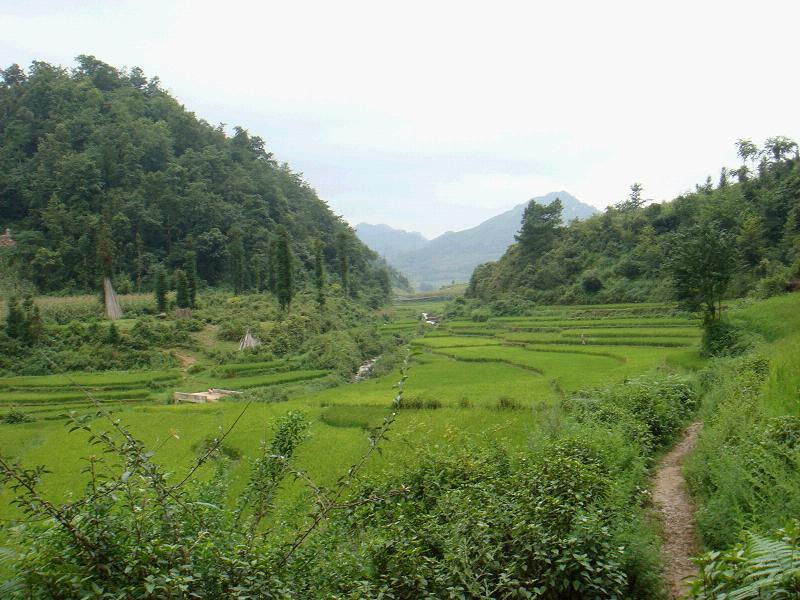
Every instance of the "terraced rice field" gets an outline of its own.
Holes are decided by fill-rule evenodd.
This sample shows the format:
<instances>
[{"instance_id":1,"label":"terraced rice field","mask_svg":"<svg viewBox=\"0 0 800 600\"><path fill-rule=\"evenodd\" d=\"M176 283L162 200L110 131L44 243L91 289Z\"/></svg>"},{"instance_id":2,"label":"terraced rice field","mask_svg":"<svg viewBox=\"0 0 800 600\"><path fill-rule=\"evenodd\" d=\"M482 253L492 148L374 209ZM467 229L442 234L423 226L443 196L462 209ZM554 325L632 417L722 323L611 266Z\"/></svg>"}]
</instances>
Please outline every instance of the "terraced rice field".
<instances>
[{"instance_id":1,"label":"terraced rice field","mask_svg":"<svg viewBox=\"0 0 800 600\"><path fill-rule=\"evenodd\" d=\"M443 304L408 303L389 311L382 333L427 331L415 340L404 402L383 455L370 462L370 469L392 468L399 461L414 460L417 447L456 442L464 436L517 447L527 446L546 430L551 409L565 396L577 390L605 385L655 369L684 369L698 366L699 324L664 305L620 305L604 307L545 307L528 317L492 319L484 323L465 321L443 322L438 328L420 327L418 312L438 312ZM300 452L298 465L323 485L330 484L368 447L364 429L379 424L391 410L400 371L356 383L319 390L327 372L300 369L296 361L196 365L188 371L56 375L37 378L0 379L0 407L14 405L37 420L29 423L0 424L0 453L22 460L27 465L44 464L53 472L44 476L44 489L58 502L84 486L81 458L93 452L82 433L68 433L58 415L66 411L94 412L82 389L87 388L151 447L163 445L156 457L175 473L183 473L197 455L199 446L235 420L245 405L233 399L210 405L176 405L166 403L173 390L198 391L212 386L243 390L282 385L306 386L305 392L294 392L287 402L251 405L225 444L244 458L236 463L231 494L235 495L249 466L245 458L254 454L276 418L293 409L304 411L312 423L309 439ZM7 491L0 491L0 520L18 516ZM303 494L300 483L283 489L283 499L290 507Z\"/></svg>"}]
</instances>

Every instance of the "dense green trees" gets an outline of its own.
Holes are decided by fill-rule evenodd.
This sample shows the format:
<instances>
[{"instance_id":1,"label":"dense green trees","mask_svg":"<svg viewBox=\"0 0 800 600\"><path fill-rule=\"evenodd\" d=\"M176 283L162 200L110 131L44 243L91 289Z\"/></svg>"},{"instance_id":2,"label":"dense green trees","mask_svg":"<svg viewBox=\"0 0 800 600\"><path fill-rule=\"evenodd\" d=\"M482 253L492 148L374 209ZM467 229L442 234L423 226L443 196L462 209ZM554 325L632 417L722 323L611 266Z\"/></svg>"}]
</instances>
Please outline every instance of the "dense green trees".
<instances>
[{"instance_id":1,"label":"dense green trees","mask_svg":"<svg viewBox=\"0 0 800 600\"><path fill-rule=\"evenodd\" d=\"M166 273L163 269L159 269L156 274L154 292L157 310L161 313L165 312L167 308L167 299L166 295L168 290Z\"/></svg>"},{"instance_id":2,"label":"dense green trees","mask_svg":"<svg viewBox=\"0 0 800 600\"><path fill-rule=\"evenodd\" d=\"M176 301L178 308L185 309L191 307L191 300L188 279L186 273L182 270L177 270L175 273Z\"/></svg>"},{"instance_id":3,"label":"dense green trees","mask_svg":"<svg viewBox=\"0 0 800 600\"><path fill-rule=\"evenodd\" d=\"M317 295L317 302L321 307L325 302L325 294L324 290L325 286L325 277L323 251L321 240L316 240L314 245L315 251L315 263L314 278Z\"/></svg>"},{"instance_id":4,"label":"dense green trees","mask_svg":"<svg viewBox=\"0 0 800 600\"><path fill-rule=\"evenodd\" d=\"M231 284L233 288L234 294L241 294L245 285L245 263L244 248L241 229L237 226L231 229L228 236L230 240L229 252L230 262L230 270Z\"/></svg>"},{"instance_id":5,"label":"dense green trees","mask_svg":"<svg viewBox=\"0 0 800 600\"><path fill-rule=\"evenodd\" d=\"M726 169L716 189L709 179L692 192L668 202L644 204L641 184L632 185L630 197L599 215L561 228L541 207L528 207L517 242L499 261L475 268L467 295L503 310L511 305L521 310L532 302L567 303L668 300L676 297L714 319L718 314L719 298L755 292L762 296L788 289L800 276L800 164L795 143L783 137L769 138L762 149L748 140L739 140L737 147L744 164L736 171L738 182L728 181Z\"/></svg>"},{"instance_id":6,"label":"dense green trees","mask_svg":"<svg viewBox=\"0 0 800 600\"><path fill-rule=\"evenodd\" d=\"M274 264L275 270L275 294L282 309L287 310L290 306L294 290L292 256L289 241L289 234L285 227L279 225L277 235L277 240L275 246L275 260Z\"/></svg>"},{"instance_id":7,"label":"dense green trees","mask_svg":"<svg viewBox=\"0 0 800 600\"><path fill-rule=\"evenodd\" d=\"M279 225L286 227L295 263L295 286L314 286L314 239L322 240L325 266L337 268L337 241L347 241L347 278L367 298L380 289L374 274L387 266L357 239L347 224L333 213L300 176L274 160L262 139L237 126L232 136L194 116L160 87L158 78L147 79L139 68L120 71L90 56L80 56L73 71L35 61L27 72L14 64L0 73L0 214L15 236L14 264L20 275L35 284L41 292L96 290L103 272L135 282L136 289L153 289L158 268L186 270L191 287L193 269L209 286L231 285L236 292L265 285L268 273L252 271L251 264L265 264Z\"/></svg>"},{"instance_id":8,"label":"dense green trees","mask_svg":"<svg viewBox=\"0 0 800 600\"><path fill-rule=\"evenodd\" d=\"M689 310L701 313L707 324L721 317L721 305L734 271L736 260L733 244L728 233L720 228L716 222L708 221L696 225L679 234L669 261L669 271L672 278L677 299Z\"/></svg>"},{"instance_id":9,"label":"dense green trees","mask_svg":"<svg viewBox=\"0 0 800 600\"><path fill-rule=\"evenodd\" d=\"M562 212L563 208L560 199L557 198L547 206L531 201L524 211L520 230L516 238L522 251L528 256L534 259L550 250L555 243L561 230Z\"/></svg>"},{"instance_id":10,"label":"dense green trees","mask_svg":"<svg viewBox=\"0 0 800 600\"><path fill-rule=\"evenodd\" d=\"M348 237L341 231L336 238L336 250L337 264L343 290L346 295L351 291L350 272L350 250Z\"/></svg>"},{"instance_id":11,"label":"dense green trees","mask_svg":"<svg viewBox=\"0 0 800 600\"><path fill-rule=\"evenodd\" d=\"M195 308L196 304L197 288L197 276L193 256L186 264L185 271L187 283L188 299L188 306L191 308Z\"/></svg>"},{"instance_id":12,"label":"dense green trees","mask_svg":"<svg viewBox=\"0 0 800 600\"><path fill-rule=\"evenodd\" d=\"M31 296L26 296L20 306L16 297L9 298L6 317L5 333L10 339L15 339L24 344L36 344L39 340L43 331L43 325L39 309L35 304Z\"/></svg>"}]
</instances>

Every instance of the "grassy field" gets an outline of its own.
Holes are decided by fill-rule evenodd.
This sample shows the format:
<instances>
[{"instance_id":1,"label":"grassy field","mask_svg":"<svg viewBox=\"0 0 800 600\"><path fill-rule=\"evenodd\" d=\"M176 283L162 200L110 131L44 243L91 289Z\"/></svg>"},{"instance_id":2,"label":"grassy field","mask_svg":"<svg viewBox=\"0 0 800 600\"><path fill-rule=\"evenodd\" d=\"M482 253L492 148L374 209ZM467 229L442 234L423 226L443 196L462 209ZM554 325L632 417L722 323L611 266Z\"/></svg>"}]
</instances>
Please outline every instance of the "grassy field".
<instances>
[{"instance_id":1,"label":"grassy field","mask_svg":"<svg viewBox=\"0 0 800 600\"><path fill-rule=\"evenodd\" d=\"M697 366L698 329L694 321L676 314L669 306L657 305L620 305L601 307L543 307L540 314L478 323L467 321L446 322L414 341L404 408L400 410L392 440L368 468L380 470L414 458L417 447L456 443L468 436L518 448L530 445L547 428L549 406L568 393L621 380L652 369L680 369ZM51 472L44 476L43 488L53 500L64 501L84 485L83 458L93 452L82 433L69 433L57 416L64 411L94 412L80 389L84 386L111 407L115 415L151 447L158 447L157 458L177 477L184 473L206 441L231 424L246 405L234 400L204 405L177 405L165 403L173 390L196 391L210 387L249 389L315 381L328 375L325 371L300 370L292 361L216 365L199 363L191 370L59 375L0 379L0 403L16 406L37 420L29 423L0 424L0 452L30 465L45 464ZM225 444L238 459L231 494L242 485L248 462L276 418L293 408L306 412L312 422L310 436L299 455L298 465L324 484L330 484L368 447L364 429L378 424L391 411L398 371L358 383L293 394L287 402L251 404ZM420 311L439 313L445 301L409 299L384 312L389 321L381 331L417 331ZM12 519L19 513L9 504L10 492L0 490L0 519ZM291 484L283 492L287 506L292 507L302 494L300 484ZM109 427L100 418L92 422L101 430Z\"/></svg>"}]
</instances>

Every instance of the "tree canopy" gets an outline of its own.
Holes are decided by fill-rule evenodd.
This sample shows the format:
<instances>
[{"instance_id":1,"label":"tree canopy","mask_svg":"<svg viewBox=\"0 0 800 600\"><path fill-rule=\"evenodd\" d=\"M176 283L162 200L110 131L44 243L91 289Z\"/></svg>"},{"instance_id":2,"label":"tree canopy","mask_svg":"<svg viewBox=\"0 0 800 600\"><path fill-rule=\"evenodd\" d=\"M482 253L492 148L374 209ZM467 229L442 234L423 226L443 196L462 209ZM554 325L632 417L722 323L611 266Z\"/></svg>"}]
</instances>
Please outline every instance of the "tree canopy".
<instances>
[{"instance_id":1,"label":"tree canopy","mask_svg":"<svg viewBox=\"0 0 800 600\"><path fill-rule=\"evenodd\" d=\"M152 288L160 265L171 272L191 262L207 285L230 285L238 290L256 287L260 275L251 266L264 263L279 225L286 228L296 262L296 284L313 285L315 255L314 240L320 239L328 269L337 265L336 239L347 239L349 277L366 298L382 293L380 272L388 267L356 237L348 224L336 216L299 174L274 159L263 139L237 126L229 136L222 125L214 126L190 113L162 88L157 77L147 78L139 67L121 71L91 56L79 56L76 68L69 70L43 62L34 62L26 72L16 64L0 71L0 226L11 228L15 241L15 264L21 276L33 282L41 292L96 290L102 273ZM395 284L403 284L399 275L392 273Z\"/></svg>"},{"instance_id":2,"label":"tree canopy","mask_svg":"<svg viewBox=\"0 0 800 600\"><path fill-rule=\"evenodd\" d=\"M542 205L532 200L524 210L520 231L516 237L522 251L530 257L537 257L550 250L555 243L561 230L562 212L563 208L560 199L557 198L548 205Z\"/></svg>"},{"instance_id":3,"label":"tree canopy","mask_svg":"<svg viewBox=\"0 0 800 600\"><path fill-rule=\"evenodd\" d=\"M797 156L797 143L780 136L768 139L762 148L745 139L736 143L742 167L723 171L717 188L709 178L692 191L670 201L645 203L641 184L633 184L630 196L599 215L559 228L555 215L544 207L533 205L526 210L517 240L500 260L475 268L467 294L483 302L520 308L531 303L584 303L680 300L714 319L713 305L722 297L739 296L755 290L760 295L788 289L800 280L800 161ZM729 181L728 172L737 173L738 181Z\"/></svg>"}]
</instances>

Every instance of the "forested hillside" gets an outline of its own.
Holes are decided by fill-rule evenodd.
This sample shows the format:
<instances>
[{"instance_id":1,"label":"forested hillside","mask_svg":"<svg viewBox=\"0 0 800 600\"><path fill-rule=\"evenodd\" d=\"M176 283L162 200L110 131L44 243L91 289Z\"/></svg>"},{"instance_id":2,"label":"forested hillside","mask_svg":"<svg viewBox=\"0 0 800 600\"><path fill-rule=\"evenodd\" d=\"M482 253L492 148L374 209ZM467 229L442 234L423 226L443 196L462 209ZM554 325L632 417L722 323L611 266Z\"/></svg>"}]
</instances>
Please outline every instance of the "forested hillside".
<instances>
[{"instance_id":1,"label":"forested hillside","mask_svg":"<svg viewBox=\"0 0 800 600\"><path fill-rule=\"evenodd\" d=\"M692 260L692 251L712 270L724 272L727 295L738 296L754 290L764 297L790 288L800 275L800 163L795 142L778 136L759 148L746 139L737 142L742 165L732 170L722 169L717 185L709 177L706 183L672 201L645 205L640 184L633 185L630 197L592 218L562 226L559 214L530 205L524 214L518 239L499 261L478 266L473 273L467 295L486 303L495 302L512 312L534 303L590 303L665 300L674 296L671 275L678 262ZM703 238L708 244L692 243Z\"/></svg>"},{"instance_id":2,"label":"forested hillside","mask_svg":"<svg viewBox=\"0 0 800 600\"><path fill-rule=\"evenodd\" d=\"M385 263L357 239L348 225L331 211L299 174L275 160L262 139L236 126L233 136L195 116L160 86L158 78L147 78L138 67L122 72L90 56L80 56L73 71L36 61L27 72L14 65L3 71L0 89L0 228L10 228L14 243L9 260L23 279L33 282L40 292L97 291L103 270L111 270L117 290L123 292L152 288L158 269L194 269L209 286L229 285L237 292L248 289L265 290L274 285L274 255L280 226L288 230L296 288L312 281L315 263L315 245L319 245L328 270L351 296L379 304L391 291Z\"/></svg>"}]
</instances>

